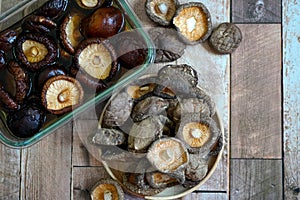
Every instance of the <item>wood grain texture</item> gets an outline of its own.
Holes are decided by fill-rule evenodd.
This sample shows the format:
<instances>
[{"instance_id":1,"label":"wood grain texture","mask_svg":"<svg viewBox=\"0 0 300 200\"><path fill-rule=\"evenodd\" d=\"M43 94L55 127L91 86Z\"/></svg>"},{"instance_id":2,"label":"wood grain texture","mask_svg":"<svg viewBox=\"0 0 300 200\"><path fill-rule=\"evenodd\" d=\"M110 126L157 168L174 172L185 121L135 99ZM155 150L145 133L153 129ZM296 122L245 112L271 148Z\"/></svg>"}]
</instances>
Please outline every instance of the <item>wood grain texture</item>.
<instances>
[{"instance_id":1,"label":"wood grain texture","mask_svg":"<svg viewBox=\"0 0 300 200\"><path fill-rule=\"evenodd\" d=\"M230 182L230 199L235 200L245 200L252 199L259 200L270 199L279 200L283 198L282 175L282 160L242 160L244 159L239 160L233 159L235 160L231 160L231 166L230 171L231 175Z\"/></svg>"},{"instance_id":2,"label":"wood grain texture","mask_svg":"<svg viewBox=\"0 0 300 200\"><path fill-rule=\"evenodd\" d=\"M282 158L281 137L281 52L281 25L265 25L239 25L244 35L244 39L240 46L232 55L231 80L231 156L233 158Z\"/></svg>"},{"instance_id":3,"label":"wood grain texture","mask_svg":"<svg viewBox=\"0 0 300 200\"><path fill-rule=\"evenodd\" d=\"M199 199L208 200L226 200L228 199L228 195L225 193L202 193L198 192L200 193L193 193L189 195L182 198L182 200L201 200Z\"/></svg>"},{"instance_id":4,"label":"wood grain texture","mask_svg":"<svg viewBox=\"0 0 300 200\"><path fill-rule=\"evenodd\" d=\"M20 162L20 150L12 149L8 147L7 147L0 143L0 198L1 200L5 200L18 199L20 194Z\"/></svg>"},{"instance_id":5,"label":"wood grain texture","mask_svg":"<svg viewBox=\"0 0 300 200\"><path fill-rule=\"evenodd\" d=\"M264 22L262 23L280 23L281 21L281 0L232 0L232 21L236 23L249 23L253 22L258 23ZM265 10L264 15L258 20L254 19L250 12L253 8L255 8L256 3L260 3L258 2L263 2ZM260 9L257 7L256 5L256 9Z\"/></svg>"},{"instance_id":6,"label":"wood grain texture","mask_svg":"<svg viewBox=\"0 0 300 200\"><path fill-rule=\"evenodd\" d=\"M58 199L65 200L70 199L71 193L71 171L72 167L71 162L71 150L72 128L72 124L68 123L63 127L59 129L54 133L47 137L42 141L31 147L22 151L21 186L21 199L40 200Z\"/></svg>"},{"instance_id":7,"label":"wood grain texture","mask_svg":"<svg viewBox=\"0 0 300 200\"><path fill-rule=\"evenodd\" d=\"M79 119L78 119L74 121L73 135L73 139L72 164L74 166L102 166L101 162L95 158L92 154L92 152L90 153L87 148L91 146L86 144L88 144L88 139L87 141L88 136L94 133L97 127L98 122L97 120Z\"/></svg>"},{"instance_id":8,"label":"wood grain texture","mask_svg":"<svg viewBox=\"0 0 300 200\"><path fill-rule=\"evenodd\" d=\"M288 0L283 3L284 7L283 12L283 34L284 42L283 46L285 50L283 56L283 74L284 96L283 104L284 114L284 168L285 198L288 199L300 199L300 127L300 78L300 58L298 53L300 46L300 34L299 19L300 7L299 2Z\"/></svg>"},{"instance_id":9,"label":"wood grain texture","mask_svg":"<svg viewBox=\"0 0 300 200\"><path fill-rule=\"evenodd\" d=\"M106 172L104 168L105 167L74 167L73 170L73 182L72 195L72 199L77 200L90 200L90 192L93 186L101 179L111 177Z\"/></svg>"}]
</instances>

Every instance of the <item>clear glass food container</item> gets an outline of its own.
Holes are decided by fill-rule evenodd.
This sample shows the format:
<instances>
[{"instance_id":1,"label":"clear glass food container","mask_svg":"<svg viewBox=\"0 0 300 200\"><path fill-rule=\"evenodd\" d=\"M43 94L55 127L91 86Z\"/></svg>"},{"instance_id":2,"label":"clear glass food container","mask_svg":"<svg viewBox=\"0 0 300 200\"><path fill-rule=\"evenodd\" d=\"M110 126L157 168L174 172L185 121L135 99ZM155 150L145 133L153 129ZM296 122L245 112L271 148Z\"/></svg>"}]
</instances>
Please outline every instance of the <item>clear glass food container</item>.
<instances>
[{"instance_id":1,"label":"clear glass food container","mask_svg":"<svg viewBox=\"0 0 300 200\"><path fill-rule=\"evenodd\" d=\"M9 129L6 122L7 113L0 105L0 141L6 145L11 147L20 148L27 147L34 144L55 131L55 130L72 120L73 118L92 106L98 104L106 99L111 95L113 91L124 85L128 81L136 78L143 71L148 68L149 64L153 62L155 53L151 40L143 29L140 21L132 9L131 9L126 0L114 0L114 5L122 10L125 14L126 30L134 29L136 31L141 35L145 42L148 50L145 62L139 66L130 71L125 78L113 80L107 89L97 94L92 95L85 99L85 100L81 106L75 109L70 112L60 116L50 117L51 119L40 129L38 133L31 137L27 138L19 138L14 136ZM32 13L46 2L46 0L25 0L18 3L10 1L1 1L0 32L2 32L17 24L26 16ZM128 71L124 69L119 77ZM69 3L75 3L75 0L69 0ZM70 11L66 10L66 14Z\"/></svg>"}]
</instances>

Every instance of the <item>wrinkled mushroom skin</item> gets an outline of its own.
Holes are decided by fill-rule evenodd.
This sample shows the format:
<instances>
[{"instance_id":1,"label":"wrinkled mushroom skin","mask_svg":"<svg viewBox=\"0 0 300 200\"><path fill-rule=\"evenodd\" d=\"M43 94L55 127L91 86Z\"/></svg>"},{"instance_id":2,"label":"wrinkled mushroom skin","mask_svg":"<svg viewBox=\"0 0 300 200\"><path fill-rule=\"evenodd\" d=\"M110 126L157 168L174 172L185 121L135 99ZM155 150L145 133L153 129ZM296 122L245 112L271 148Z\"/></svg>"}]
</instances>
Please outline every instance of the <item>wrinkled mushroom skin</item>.
<instances>
[{"instance_id":1,"label":"wrinkled mushroom skin","mask_svg":"<svg viewBox=\"0 0 300 200\"><path fill-rule=\"evenodd\" d=\"M38 9L35 13L38 15L41 15L47 17L51 19L56 19L62 16L62 15L66 9L68 4L69 0L51 0L42 5L42 7Z\"/></svg>"},{"instance_id":2,"label":"wrinkled mushroom skin","mask_svg":"<svg viewBox=\"0 0 300 200\"><path fill-rule=\"evenodd\" d=\"M118 33L123 29L125 22L124 15L122 11L117 8L113 7L103 7L105 8L100 8L95 11L92 15L84 19L82 23L82 29L85 36L89 38L96 37L108 38Z\"/></svg>"},{"instance_id":3,"label":"wrinkled mushroom skin","mask_svg":"<svg viewBox=\"0 0 300 200\"><path fill-rule=\"evenodd\" d=\"M1 32L0 39L0 50L4 51L2 52L7 52L11 50L15 41L16 41L17 36L17 32L13 30L8 30L6 31L2 33Z\"/></svg>"},{"instance_id":4,"label":"wrinkled mushroom skin","mask_svg":"<svg viewBox=\"0 0 300 200\"><path fill-rule=\"evenodd\" d=\"M124 200L124 193L119 183L111 179L102 179L99 181L92 187L91 192L91 198L94 200Z\"/></svg>"},{"instance_id":5,"label":"wrinkled mushroom skin","mask_svg":"<svg viewBox=\"0 0 300 200\"><path fill-rule=\"evenodd\" d=\"M28 34L21 35L17 40L17 44L15 50L16 57L24 66L30 70L34 71L38 70L43 67L46 66L53 64L56 62L59 54L59 50L57 45L52 38L43 34L37 33L26 33ZM31 42L35 43L30 47L26 47L28 52L24 52L25 44ZM38 58L38 62L30 62L28 58L29 56L33 58L33 57ZM43 52L46 48L47 49L47 53ZM38 57L41 56L41 58ZM39 46L36 45L38 44ZM42 47L43 49L40 48Z\"/></svg>"},{"instance_id":6,"label":"wrinkled mushroom skin","mask_svg":"<svg viewBox=\"0 0 300 200\"><path fill-rule=\"evenodd\" d=\"M7 108L11 110L16 110L20 107L19 106L16 102L11 96L4 88L2 84L0 82L0 102Z\"/></svg>"},{"instance_id":7,"label":"wrinkled mushroom skin","mask_svg":"<svg viewBox=\"0 0 300 200\"><path fill-rule=\"evenodd\" d=\"M14 88L16 89L15 96L14 95L15 100L18 104L22 104L23 101L28 94L30 90L31 86L31 82L28 74L17 62L11 61L13 62L10 62L8 67L8 71L13 75L16 87Z\"/></svg>"},{"instance_id":8,"label":"wrinkled mushroom skin","mask_svg":"<svg viewBox=\"0 0 300 200\"><path fill-rule=\"evenodd\" d=\"M102 91L107 88L107 85L101 80L99 80L80 70L79 70L75 67L71 67L70 70L71 75L77 79L81 83L89 88L94 91L98 92Z\"/></svg>"},{"instance_id":9,"label":"wrinkled mushroom skin","mask_svg":"<svg viewBox=\"0 0 300 200\"><path fill-rule=\"evenodd\" d=\"M23 31L33 32L46 33L50 32L51 31L57 27L56 23L49 19L43 16L34 15L30 15L30 16L24 19L22 26Z\"/></svg>"}]
</instances>

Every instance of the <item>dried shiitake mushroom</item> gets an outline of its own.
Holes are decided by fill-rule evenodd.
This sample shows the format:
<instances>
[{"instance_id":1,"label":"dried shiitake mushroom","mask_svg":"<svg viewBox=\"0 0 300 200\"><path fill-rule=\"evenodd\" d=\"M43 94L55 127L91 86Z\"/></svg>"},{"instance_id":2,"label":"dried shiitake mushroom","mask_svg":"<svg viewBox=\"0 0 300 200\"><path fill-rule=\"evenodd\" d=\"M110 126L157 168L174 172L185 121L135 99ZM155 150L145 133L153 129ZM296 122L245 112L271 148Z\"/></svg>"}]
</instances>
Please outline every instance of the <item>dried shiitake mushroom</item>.
<instances>
[{"instance_id":1,"label":"dried shiitake mushroom","mask_svg":"<svg viewBox=\"0 0 300 200\"><path fill-rule=\"evenodd\" d=\"M80 105L82 102L84 94L83 89L79 82L75 79L71 77L63 75L58 75L60 76L55 76L47 80L43 87L41 95L41 100L43 105L50 113L55 114L62 114L70 111Z\"/></svg>"},{"instance_id":2,"label":"dried shiitake mushroom","mask_svg":"<svg viewBox=\"0 0 300 200\"><path fill-rule=\"evenodd\" d=\"M31 85L30 79L28 74L17 62L11 61L8 66L8 70L12 75L15 82L15 91L14 98L16 102L16 103L21 104L30 91Z\"/></svg>"},{"instance_id":3,"label":"dried shiitake mushroom","mask_svg":"<svg viewBox=\"0 0 300 200\"><path fill-rule=\"evenodd\" d=\"M190 160L188 165L185 171L186 178L189 180L197 182L201 181L206 175L208 171L208 161L200 156L199 154L190 154L189 157Z\"/></svg>"},{"instance_id":4,"label":"dried shiitake mushroom","mask_svg":"<svg viewBox=\"0 0 300 200\"><path fill-rule=\"evenodd\" d=\"M30 70L35 71L45 66L47 66L55 63L58 57L59 52L57 44L56 44L52 38L43 34L37 33L28 33L21 36L17 39L17 44L15 50L16 56L19 61Z\"/></svg>"},{"instance_id":5,"label":"dried shiitake mushroom","mask_svg":"<svg viewBox=\"0 0 300 200\"><path fill-rule=\"evenodd\" d=\"M99 128L93 136L92 135L91 141L93 144L100 145L120 145L124 143L125 143L126 137L124 133L120 131L115 129L103 128Z\"/></svg>"},{"instance_id":6,"label":"dried shiitake mushroom","mask_svg":"<svg viewBox=\"0 0 300 200\"><path fill-rule=\"evenodd\" d=\"M71 66L70 68L70 72L72 76L76 78L80 83L88 88L93 92L99 92L107 88L107 86L104 82L104 81L98 79L93 77L85 72L76 68L77 67Z\"/></svg>"},{"instance_id":7,"label":"dried shiitake mushroom","mask_svg":"<svg viewBox=\"0 0 300 200\"><path fill-rule=\"evenodd\" d=\"M44 16L32 15L29 16L23 20L22 26L22 30L24 31L33 32L47 33L51 31L57 27L55 26L57 26L55 22Z\"/></svg>"},{"instance_id":8,"label":"dried shiitake mushroom","mask_svg":"<svg viewBox=\"0 0 300 200\"><path fill-rule=\"evenodd\" d=\"M120 92L113 98L105 111L103 119L103 122L105 125L110 127L121 126L125 123L130 116L134 103L132 98L125 92Z\"/></svg>"},{"instance_id":9,"label":"dried shiitake mushroom","mask_svg":"<svg viewBox=\"0 0 300 200\"><path fill-rule=\"evenodd\" d=\"M0 82L0 101L3 106L11 110L16 110L20 107L19 106L13 98L4 87Z\"/></svg>"},{"instance_id":10,"label":"dried shiitake mushroom","mask_svg":"<svg viewBox=\"0 0 300 200\"><path fill-rule=\"evenodd\" d=\"M145 4L145 9L147 14L150 19L159 24L163 26L169 26L175 13L178 5L178 1L176 0L147 0Z\"/></svg>"},{"instance_id":11,"label":"dried shiitake mushroom","mask_svg":"<svg viewBox=\"0 0 300 200\"><path fill-rule=\"evenodd\" d=\"M99 7L106 1L104 0L76 0L77 4L81 7L86 9L90 9L94 8Z\"/></svg>"},{"instance_id":12,"label":"dried shiitake mushroom","mask_svg":"<svg viewBox=\"0 0 300 200\"><path fill-rule=\"evenodd\" d=\"M220 129L218 128L216 123L212 118L203 116L199 116L198 114L185 114L181 119L180 124L177 131L176 137L177 137L187 145L188 147L189 152L194 153L209 153L212 148L217 141L218 143L218 138L220 137L221 133Z\"/></svg>"},{"instance_id":13,"label":"dried shiitake mushroom","mask_svg":"<svg viewBox=\"0 0 300 200\"><path fill-rule=\"evenodd\" d=\"M139 100L148 95L152 95L151 94L154 90L156 86L156 84L154 83L148 83L150 84L138 85L131 85L126 88L127 93L129 94L131 98L135 100Z\"/></svg>"},{"instance_id":14,"label":"dried shiitake mushroom","mask_svg":"<svg viewBox=\"0 0 300 200\"><path fill-rule=\"evenodd\" d=\"M132 152L146 152L148 148L151 144L154 141L159 137L163 135L164 128L164 124L161 123L159 118L157 117L150 117L146 119L145 119L140 122L136 123L133 124L129 133L128 142L128 150Z\"/></svg>"},{"instance_id":15,"label":"dried shiitake mushroom","mask_svg":"<svg viewBox=\"0 0 300 200\"><path fill-rule=\"evenodd\" d=\"M65 18L60 28L60 38L64 47L70 54L74 54L79 44L83 39L83 37L80 31L80 27L82 16L79 14L75 14L68 14Z\"/></svg>"},{"instance_id":16,"label":"dried shiitake mushroom","mask_svg":"<svg viewBox=\"0 0 300 200\"><path fill-rule=\"evenodd\" d=\"M67 75L67 71L66 70L63 66L55 65L54 66L46 67L41 70L37 77L36 82L37 80L36 87L40 90L41 90L46 81L50 78L56 76L63 75Z\"/></svg>"},{"instance_id":17,"label":"dried shiitake mushroom","mask_svg":"<svg viewBox=\"0 0 300 200\"><path fill-rule=\"evenodd\" d=\"M81 28L85 36L89 38L96 37L107 38L117 34L118 33L123 29L125 22L124 13L119 9L115 7L102 7L98 9L92 14L92 15L82 20Z\"/></svg>"},{"instance_id":18,"label":"dried shiitake mushroom","mask_svg":"<svg viewBox=\"0 0 300 200\"><path fill-rule=\"evenodd\" d=\"M150 96L152 97L148 97L138 102L133 108L131 116L134 122L138 122L143 120L147 118L147 117L154 116L158 115L164 112L167 108L169 104L168 101L162 98L154 96Z\"/></svg>"},{"instance_id":19,"label":"dried shiitake mushroom","mask_svg":"<svg viewBox=\"0 0 300 200\"><path fill-rule=\"evenodd\" d=\"M39 131L43 124L45 120L45 112L36 100L34 100L24 106L20 109L9 114L7 118L7 123L8 127L12 133L14 135L21 138L26 138L30 137L34 135Z\"/></svg>"},{"instance_id":20,"label":"dried shiitake mushroom","mask_svg":"<svg viewBox=\"0 0 300 200\"><path fill-rule=\"evenodd\" d=\"M209 40L212 47L218 52L224 54L228 54L233 52L237 49L239 45L242 40L242 33L240 29L235 24L229 23L222 23L214 30Z\"/></svg>"},{"instance_id":21,"label":"dried shiitake mushroom","mask_svg":"<svg viewBox=\"0 0 300 200\"><path fill-rule=\"evenodd\" d=\"M69 2L69 0L50 0L43 4L35 13L36 15L40 15L44 16L53 20L54 19L60 18L64 13L65 12Z\"/></svg>"},{"instance_id":22,"label":"dried shiitake mushroom","mask_svg":"<svg viewBox=\"0 0 300 200\"><path fill-rule=\"evenodd\" d=\"M152 165L159 171L163 173L166 173L173 177L177 178L177 179L179 183L183 183L185 181L185 177L184 172L188 163L189 163L189 155L187 150L184 144L178 139L170 137L171 138L165 138L159 139L152 143L152 144L149 148L147 155L147 158Z\"/></svg>"},{"instance_id":23,"label":"dried shiitake mushroom","mask_svg":"<svg viewBox=\"0 0 300 200\"><path fill-rule=\"evenodd\" d=\"M96 183L91 190L91 199L94 200L124 200L124 193L120 185L115 181L111 179L102 179Z\"/></svg>"},{"instance_id":24,"label":"dried shiitake mushroom","mask_svg":"<svg viewBox=\"0 0 300 200\"><path fill-rule=\"evenodd\" d=\"M190 3L182 4L177 10L175 15L173 19L173 23L178 31L182 36L183 41L184 41L189 44L197 44L197 43L205 41L210 35L212 30L212 26L211 17L209 12L205 5L199 2L192 2Z\"/></svg>"},{"instance_id":25,"label":"dried shiitake mushroom","mask_svg":"<svg viewBox=\"0 0 300 200\"><path fill-rule=\"evenodd\" d=\"M5 31L0 34L0 50L4 51L2 52L7 52L11 50L15 41L16 41L17 36L17 32L14 30L10 29L6 31Z\"/></svg>"},{"instance_id":26,"label":"dried shiitake mushroom","mask_svg":"<svg viewBox=\"0 0 300 200\"><path fill-rule=\"evenodd\" d=\"M95 78L99 80L104 80L109 78L116 74L119 68L117 61L117 57L114 48L106 41L102 41L98 38L93 38L95 39L91 39L85 40L79 44L78 49L75 54L75 65L78 69L83 71Z\"/></svg>"},{"instance_id":27,"label":"dried shiitake mushroom","mask_svg":"<svg viewBox=\"0 0 300 200\"><path fill-rule=\"evenodd\" d=\"M137 66L144 64L147 58L148 47L145 41L138 32L134 31L126 31L119 34L115 37L110 38L111 43L112 43L116 50L119 59L121 64L126 68L131 69Z\"/></svg>"},{"instance_id":28,"label":"dried shiitake mushroom","mask_svg":"<svg viewBox=\"0 0 300 200\"><path fill-rule=\"evenodd\" d=\"M146 173L146 178L151 187L159 189L163 189L164 188L173 186L178 184L178 182L176 178L172 177L167 174L156 171L152 172L150 172Z\"/></svg>"}]
</instances>

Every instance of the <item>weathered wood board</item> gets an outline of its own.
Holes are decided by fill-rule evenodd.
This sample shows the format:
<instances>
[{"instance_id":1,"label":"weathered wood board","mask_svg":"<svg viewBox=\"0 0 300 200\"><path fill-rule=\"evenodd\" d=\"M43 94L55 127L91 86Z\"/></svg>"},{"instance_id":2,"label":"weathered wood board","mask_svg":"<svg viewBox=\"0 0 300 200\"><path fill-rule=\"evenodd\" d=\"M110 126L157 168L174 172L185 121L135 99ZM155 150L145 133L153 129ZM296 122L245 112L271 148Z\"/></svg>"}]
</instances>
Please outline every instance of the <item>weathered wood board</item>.
<instances>
[{"instance_id":1,"label":"weathered wood board","mask_svg":"<svg viewBox=\"0 0 300 200\"><path fill-rule=\"evenodd\" d=\"M232 55L231 78L231 156L233 158L281 158L282 154L281 125L281 36L281 26L278 24L238 24L243 34L244 38L239 48Z\"/></svg>"},{"instance_id":2,"label":"weathered wood board","mask_svg":"<svg viewBox=\"0 0 300 200\"><path fill-rule=\"evenodd\" d=\"M257 160L253 159L249 160L241 159L232 159L231 162L231 166L230 171L231 175L230 182L230 199L235 200L258 199L278 199L278 200L283 198L282 175L282 160Z\"/></svg>"},{"instance_id":3,"label":"weathered wood board","mask_svg":"<svg viewBox=\"0 0 300 200\"><path fill-rule=\"evenodd\" d=\"M281 0L232 0L232 21L236 23L280 23L281 21Z\"/></svg>"},{"instance_id":4,"label":"weathered wood board","mask_svg":"<svg viewBox=\"0 0 300 200\"><path fill-rule=\"evenodd\" d=\"M20 159L20 150L12 149L8 147L7 147L0 143L0 199L5 200L18 199L20 194L20 173L21 169L20 168L21 164Z\"/></svg>"},{"instance_id":5,"label":"weathered wood board","mask_svg":"<svg viewBox=\"0 0 300 200\"><path fill-rule=\"evenodd\" d=\"M284 41L283 46L284 50L283 55L283 87L284 94L283 105L284 113L283 111L284 123L284 167L285 199L300 199L300 88L300 59L299 55L300 43L300 22L299 17L300 9L300 5L298 1L286 0L283 4L283 37Z\"/></svg>"},{"instance_id":6,"label":"weathered wood board","mask_svg":"<svg viewBox=\"0 0 300 200\"><path fill-rule=\"evenodd\" d=\"M61 199L70 199L71 193L71 187L70 189L71 182L72 166L71 155L72 123L68 123L53 134L47 137L42 141L32 147L22 150L21 157L22 164L21 169L21 190L20 198L23 199L38 200Z\"/></svg>"}]
</instances>

